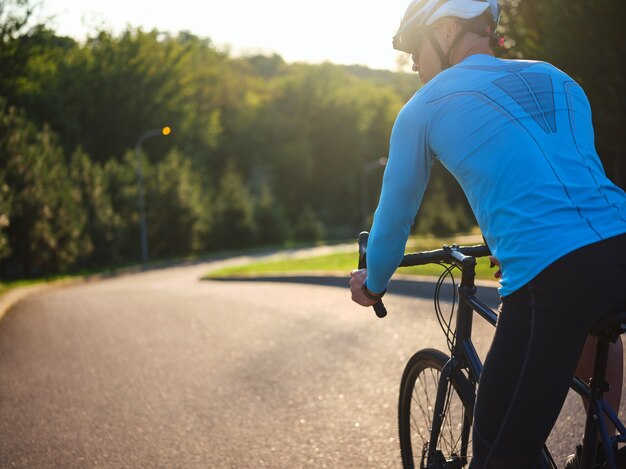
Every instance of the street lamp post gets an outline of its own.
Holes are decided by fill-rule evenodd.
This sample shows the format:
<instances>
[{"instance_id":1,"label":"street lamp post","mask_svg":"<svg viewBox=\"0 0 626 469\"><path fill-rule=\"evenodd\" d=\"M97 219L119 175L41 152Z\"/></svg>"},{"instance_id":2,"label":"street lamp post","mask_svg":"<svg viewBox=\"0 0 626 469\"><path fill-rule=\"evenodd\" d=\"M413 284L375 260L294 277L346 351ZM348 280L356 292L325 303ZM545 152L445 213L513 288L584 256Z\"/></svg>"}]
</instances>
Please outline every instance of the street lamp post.
<instances>
[{"instance_id":1,"label":"street lamp post","mask_svg":"<svg viewBox=\"0 0 626 469\"><path fill-rule=\"evenodd\" d=\"M368 175L371 170L385 166L387 162L387 157L380 157L382 158L365 163L362 168L361 177L361 207L363 222L363 229L368 229L369 207Z\"/></svg>"},{"instance_id":2,"label":"street lamp post","mask_svg":"<svg viewBox=\"0 0 626 469\"><path fill-rule=\"evenodd\" d=\"M147 232L147 227L145 213L143 178L141 159L141 147L144 141L152 137L160 135L168 136L171 132L171 128L166 126L166 127L145 131L139 138L136 144L135 150L136 156L136 167L138 191L138 195L140 222L140 235L141 257L142 263L147 263L149 259Z\"/></svg>"}]
</instances>

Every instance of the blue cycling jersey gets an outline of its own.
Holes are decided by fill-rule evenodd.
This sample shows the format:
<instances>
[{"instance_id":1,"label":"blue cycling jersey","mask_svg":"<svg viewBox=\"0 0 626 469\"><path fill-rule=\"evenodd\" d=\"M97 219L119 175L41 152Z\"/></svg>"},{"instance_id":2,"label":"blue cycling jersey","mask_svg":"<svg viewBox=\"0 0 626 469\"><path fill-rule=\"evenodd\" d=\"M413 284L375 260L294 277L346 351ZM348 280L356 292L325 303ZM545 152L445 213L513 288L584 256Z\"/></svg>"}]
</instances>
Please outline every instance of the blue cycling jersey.
<instances>
[{"instance_id":1,"label":"blue cycling jersey","mask_svg":"<svg viewBox=\"0 0 626 469\"><path fill-rule=\"evenodd\" d=\"M590 106L582 89L574 80L550 64L533 61L502 60L488 55L477 54L442 72L419 90L399 113L392 131L388 163L385 171L380 199L369 238L367 287L376 293L384 290L403 256L407 239L427 185L433 159L437 158L452 174L463 188L484 236L494 255L501 262L502 274L500 294L505 296L520 288L557 259L580 247L626 232L626 194L607 178L595 149Z\"/></svg>"}]
</instances>

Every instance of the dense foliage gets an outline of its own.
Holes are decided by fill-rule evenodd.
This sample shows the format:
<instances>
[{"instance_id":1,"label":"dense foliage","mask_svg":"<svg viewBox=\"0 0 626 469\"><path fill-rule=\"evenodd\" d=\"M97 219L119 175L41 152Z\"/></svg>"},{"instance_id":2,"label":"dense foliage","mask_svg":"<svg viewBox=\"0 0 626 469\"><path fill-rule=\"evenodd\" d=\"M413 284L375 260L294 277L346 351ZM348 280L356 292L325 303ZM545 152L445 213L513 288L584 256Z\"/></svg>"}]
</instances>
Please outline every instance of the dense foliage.
<instances>
[{"instance_id":1,"label":"dense foliage","mask_svg":"<svg viewBox=\"0 0 626 469\"><path fill-rule=\"evenodd\" d=\"M386 155L390 130L399 108L420 85L415 76L354 66L286 64L279 55L236 58L214 46L210 40L184 32L174 35L131 28L118 36L99 30L83 43L57 35L44 24L34 24L30 0L0 0L0 273L4 277L41 275L80 267L134 261L140 258L137 168L141 164L150 256L159 258L296 240L313 241L325 238L350 238L366 227L379 190L382 168L370 164ZM610 2L559 1L551 2L518 1L509 7L503 26L510 34L508 55L544 58L553 61L583 83L593 103L599 148L612 178L626 177L617 128L624 115L625 100L618 98L624 76L617 72L624 58L606 47L589 47L591 28L598 28L605 39L619 45L624 33L621 27L600 26L600 21L617 21L624 14L607 14ZM457 184L441 167L436 167L415 229L439 234L471 228L475 221ZM137 140L146 130L171 125L172 135L149 138L136 153ZM363 199L363 184L370 194Z\"/></svg>"}]
</instances>

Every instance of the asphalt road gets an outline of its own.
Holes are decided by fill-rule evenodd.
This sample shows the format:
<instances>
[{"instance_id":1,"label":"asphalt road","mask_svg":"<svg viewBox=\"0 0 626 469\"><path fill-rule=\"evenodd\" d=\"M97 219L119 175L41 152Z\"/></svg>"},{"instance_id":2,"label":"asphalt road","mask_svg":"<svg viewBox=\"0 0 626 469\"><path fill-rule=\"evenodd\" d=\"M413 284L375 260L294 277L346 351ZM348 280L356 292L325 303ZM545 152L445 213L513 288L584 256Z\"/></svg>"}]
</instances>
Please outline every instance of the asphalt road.
<instances>
[{"instance_id":1,"label":"asphalt road","mask_svg":"<svg viewBox=\"0 0 626 469\"><path fill-rule=\"evenodd\" d=\"M0 323L0 468L90 468L400 468L396 422L396 405L399 382L405 363L416 350L425 346L446 348L432 310L432 300L390 294L386 298L390 316L383 320L350 302L347 288L280 283L199 281L199 277L209 269L207 264L145 272L42 293L18 303ZM571 451L581 432L582 405L571 395L551 440L558 459ZM484 355L493 330L476 320L478 351Z\"/></svg>"}]
</instances>

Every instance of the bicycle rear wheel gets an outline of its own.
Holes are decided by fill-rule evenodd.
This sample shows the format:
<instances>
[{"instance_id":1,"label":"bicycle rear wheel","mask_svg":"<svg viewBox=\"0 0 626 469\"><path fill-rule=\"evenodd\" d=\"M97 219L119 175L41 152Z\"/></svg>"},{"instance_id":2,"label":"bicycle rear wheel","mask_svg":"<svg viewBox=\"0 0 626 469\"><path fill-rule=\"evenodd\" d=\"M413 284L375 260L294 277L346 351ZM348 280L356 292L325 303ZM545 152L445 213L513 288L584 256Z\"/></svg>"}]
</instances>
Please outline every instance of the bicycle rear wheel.
<instances>
[{"instance_id":1,"label":"bicycle rear wheel","mask_svg":"<svg viewBox=\"0 0 626 469\"><path fill-rule=\"evenodd\" d=\"M471 427L473 416L474 388L460 371L456 370L452 375L443 405L441 424L434 454L434 459L428 460L429 443L433 429L433 417L435 410L435 403L442 369L449 359L447 355L440 351L432 349L425 349L416 353L409 361L404 371L401 383L399 402L399 432L402 461L405 469L421 468L466 468L471 458Z\"/></svg>"}]
</instances>

